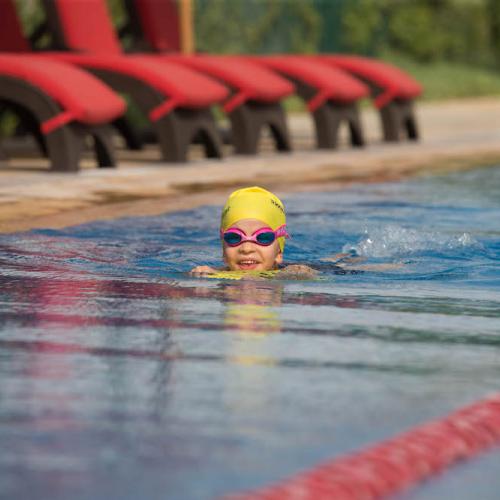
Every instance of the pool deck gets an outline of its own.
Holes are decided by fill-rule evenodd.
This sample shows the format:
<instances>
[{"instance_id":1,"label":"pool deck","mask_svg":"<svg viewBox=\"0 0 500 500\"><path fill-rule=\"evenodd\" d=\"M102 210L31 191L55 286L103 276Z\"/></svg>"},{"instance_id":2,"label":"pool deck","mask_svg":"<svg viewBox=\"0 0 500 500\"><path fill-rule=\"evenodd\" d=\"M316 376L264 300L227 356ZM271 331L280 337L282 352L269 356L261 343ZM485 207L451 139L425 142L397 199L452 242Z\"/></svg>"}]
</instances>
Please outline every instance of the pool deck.
<instances>
[{"instance_id":1,"label":"pool deck","mask_svg":"<svg viewBox=\"0 0 500 500\"><path fill-rule=\"evenodd\" d=\"M170 211L193 208L206 204L221 204L230 191L244 185L261 185L282 194L294 191L336 189L357 182L376 182L420 175L467 169L480 165L500 165L500 97L417 104L417 113L422 137L419 142L381 143L378 115L371 109L363 110L363 121L368 142L365 148L351 149L346 142L337 150L314 150L312 125L308 115L291 115L290 127L295 149L292 153L280 154L267 150L254 157L239 157L229 154L223 161L205 160L198 155L185 165L160 163L158 150L151 146L140 152L119 151L119 168L98 170L90 158L78 174L47 173L45 160L32 157L0 161L0 232L14 232L37 228L59 228L95 220L137 215L152 215Z\"/></svg>"}]
</instances>

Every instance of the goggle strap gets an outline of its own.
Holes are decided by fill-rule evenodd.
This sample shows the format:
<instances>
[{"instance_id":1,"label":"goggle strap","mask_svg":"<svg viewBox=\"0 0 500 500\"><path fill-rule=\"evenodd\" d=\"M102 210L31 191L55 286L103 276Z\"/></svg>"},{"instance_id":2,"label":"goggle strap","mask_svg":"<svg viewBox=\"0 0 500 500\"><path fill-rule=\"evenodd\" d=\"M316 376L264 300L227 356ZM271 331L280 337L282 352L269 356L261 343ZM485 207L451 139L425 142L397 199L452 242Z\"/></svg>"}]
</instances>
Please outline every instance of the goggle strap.
<instances>
[{"instance_id":1,"label":"goggle strap","mask_svg":"<svg viewBox=\"0 0 500 500\"><path fill-rule=\"evenodd\" d=\"M274 232L277 238L282 237L287 238L291 238L291 237L287 232L286 228L286 224L284 224L276 229Z\"/></svg>"}]
</instances>

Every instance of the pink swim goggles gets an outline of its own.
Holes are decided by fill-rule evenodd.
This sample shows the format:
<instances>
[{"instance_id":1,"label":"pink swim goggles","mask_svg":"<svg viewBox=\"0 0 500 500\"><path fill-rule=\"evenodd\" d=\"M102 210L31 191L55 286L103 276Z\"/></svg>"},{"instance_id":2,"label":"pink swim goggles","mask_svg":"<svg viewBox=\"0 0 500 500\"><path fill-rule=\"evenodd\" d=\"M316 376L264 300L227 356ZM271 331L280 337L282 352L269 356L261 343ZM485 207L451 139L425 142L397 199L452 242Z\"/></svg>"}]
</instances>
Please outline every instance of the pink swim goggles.
<instances>
[{"instance_id":1,"label":"pink swim goggles","mask_svg":"<svg viewBox=\"0 0 500 500\"><path fill-rule=\"evenodd\" d=\"M262 246L270 246L277 238L282 237L289 238L289 235L286 230L286 225L283 225L274 230L269 227L263 227L254 232L251 236L247 236L243 231L237 228L230 228L225 231L221 231L221 237L228 246L234 247L246 242L252 242Z\"/></svg>"}]
</instances>

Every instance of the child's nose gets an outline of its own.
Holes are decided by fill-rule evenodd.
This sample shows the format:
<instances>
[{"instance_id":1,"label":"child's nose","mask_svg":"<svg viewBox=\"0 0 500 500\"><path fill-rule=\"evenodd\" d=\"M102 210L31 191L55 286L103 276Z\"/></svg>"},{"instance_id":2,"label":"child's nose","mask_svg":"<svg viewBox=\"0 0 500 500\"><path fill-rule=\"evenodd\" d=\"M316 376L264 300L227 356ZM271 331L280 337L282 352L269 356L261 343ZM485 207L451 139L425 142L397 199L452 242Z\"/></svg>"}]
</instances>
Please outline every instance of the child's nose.
<instances>
[{"instance_id":1,"label":"child's nose","mask_svg":"<svg viewBox=\"0 0 500 500\"><path fill-rule=\"evenodd\" d=\"M251 253L254 251L255 247L254 248L254 243L248 241L244 241L239 247L240 252L243 253Z\"/></svg>"}]
</instances>

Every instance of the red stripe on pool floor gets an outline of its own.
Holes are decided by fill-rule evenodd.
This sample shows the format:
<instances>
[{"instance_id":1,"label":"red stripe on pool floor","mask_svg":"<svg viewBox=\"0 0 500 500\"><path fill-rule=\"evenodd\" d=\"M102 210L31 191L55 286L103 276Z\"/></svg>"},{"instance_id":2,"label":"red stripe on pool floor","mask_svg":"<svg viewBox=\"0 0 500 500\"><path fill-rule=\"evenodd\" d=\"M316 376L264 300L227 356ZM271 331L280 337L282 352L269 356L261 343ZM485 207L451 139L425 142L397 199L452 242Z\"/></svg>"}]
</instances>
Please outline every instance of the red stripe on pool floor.
<instances>
[{"instance_id":1,"label":"red stripe on pool floor","mask_svg":"<svg viewBox=\"0 0 500 500\"><path fill-rule=\"evenodd\" d=\"M456 411L441 419L431 421L390 439L322 464L308 471L303 472L279 483L261 489L225 496L225 500L365 500L378 499L401 491L419 483L459 461L469 459L495 445L500 443L500 392Z\"/></svg>"}]
</instances>

